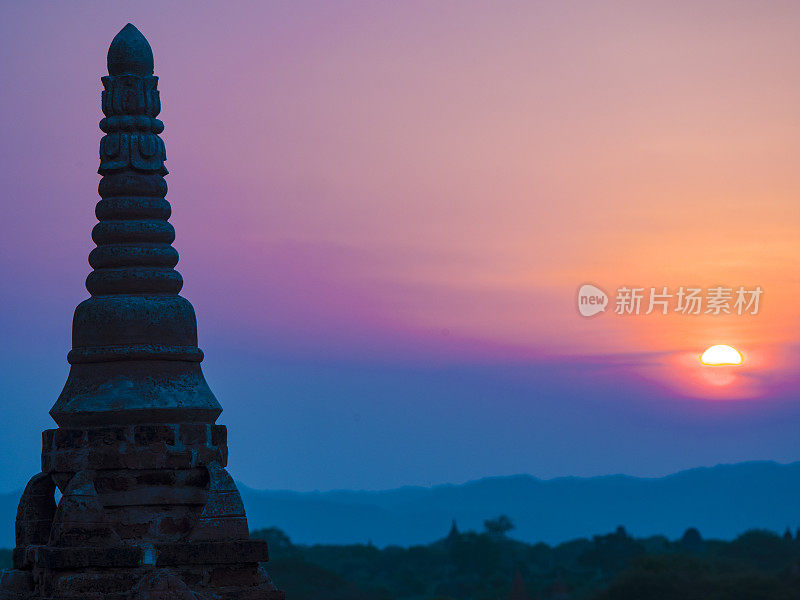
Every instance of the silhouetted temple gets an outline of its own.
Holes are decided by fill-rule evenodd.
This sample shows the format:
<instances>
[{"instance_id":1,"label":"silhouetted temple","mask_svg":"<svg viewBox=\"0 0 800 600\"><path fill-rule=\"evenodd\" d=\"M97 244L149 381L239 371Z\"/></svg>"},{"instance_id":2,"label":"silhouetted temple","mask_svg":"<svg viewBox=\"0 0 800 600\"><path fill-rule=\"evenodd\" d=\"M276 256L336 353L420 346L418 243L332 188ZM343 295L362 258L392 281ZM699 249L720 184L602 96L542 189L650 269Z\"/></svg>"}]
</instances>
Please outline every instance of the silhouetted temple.
<instances>
[{"instance_id":1,"label":"silhouetted temple","mask_svg":"<svg viewBox=\"0 0 800 600\"><path fill-rule=\"evenodd\" d=\"M264 541L250 540L242 499L227 470L226 427L214 424L222 410L201 373L194 309L179 294L183 280L174 268L178 261L166 192L165 146L158 134L163 130L152 52L146 38L130 23L114 39L108 51L108 76L103 78L100 165L98 221L91 235L97 245L88 258L93 269L85 285L92 296L76 308L73 324L73 347L67 356L71 367L67 383L50 413L59 428L43 432L42 472L30 480L19 503L12 570L2 572L0 599L103 600L268 600L282 599L259 564L268 558ZM56 506L55 487L63 494Z\"/></svg>"}]
</instances>

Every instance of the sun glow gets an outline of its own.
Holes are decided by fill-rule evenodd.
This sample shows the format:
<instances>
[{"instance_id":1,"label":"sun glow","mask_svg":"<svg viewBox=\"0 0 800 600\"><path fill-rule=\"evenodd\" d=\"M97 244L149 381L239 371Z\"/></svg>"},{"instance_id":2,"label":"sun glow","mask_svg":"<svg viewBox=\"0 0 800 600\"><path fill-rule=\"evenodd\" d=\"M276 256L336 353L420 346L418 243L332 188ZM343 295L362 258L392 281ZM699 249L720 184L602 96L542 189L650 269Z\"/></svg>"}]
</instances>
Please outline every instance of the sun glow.
<instances>
[{"instance_id":1,"label":"sun glow","mask_svg":"<svg viewBox=\"0 0 800 600\"><path fill-rule=\"evenodd\" d=\"M705 365L712 366L729 366L742 364L743 358L741 354L734 348L728 345L714 345L704 351L700 358L701 362Z\"/></svg>"}]
</instances>

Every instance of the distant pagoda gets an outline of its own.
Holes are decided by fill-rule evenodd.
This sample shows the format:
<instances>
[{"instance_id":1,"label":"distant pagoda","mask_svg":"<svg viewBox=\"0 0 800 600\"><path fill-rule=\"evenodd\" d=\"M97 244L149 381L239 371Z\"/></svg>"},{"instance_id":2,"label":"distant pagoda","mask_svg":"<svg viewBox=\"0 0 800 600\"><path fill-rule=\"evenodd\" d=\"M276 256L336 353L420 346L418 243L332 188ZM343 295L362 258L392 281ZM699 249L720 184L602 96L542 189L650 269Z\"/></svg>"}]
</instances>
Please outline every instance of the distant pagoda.
<instances>
[{"instance_id":1,"label":"distant pagoda","mask_svg":"<svg viewBox=\"0 0 800 600\"><path fill-rule=\"evenodd\" d=\"M178 261L166 192L165 146L161 139L160 102L151 46L137 28L128 23L113 40L108 52L108 76L103 78L100 165L99 200L92 237L97 245L88 258L93 269L85 285L92 296L75 309L69 379L50 413L59 428L43 432L42 472L30 480L19 502L13 568L0 574L0 600L283 600L259 564L267 560L266 542L250 539L243 503L231 476L225 470L227 459L226 427L214 424L222 409L204 379L200 365L203 355L197 345L196 318L191 304L179 295L183 280L174 268ZM63 494L57 506L54 498L56 486Z\"/></svg>"}]
</instances>

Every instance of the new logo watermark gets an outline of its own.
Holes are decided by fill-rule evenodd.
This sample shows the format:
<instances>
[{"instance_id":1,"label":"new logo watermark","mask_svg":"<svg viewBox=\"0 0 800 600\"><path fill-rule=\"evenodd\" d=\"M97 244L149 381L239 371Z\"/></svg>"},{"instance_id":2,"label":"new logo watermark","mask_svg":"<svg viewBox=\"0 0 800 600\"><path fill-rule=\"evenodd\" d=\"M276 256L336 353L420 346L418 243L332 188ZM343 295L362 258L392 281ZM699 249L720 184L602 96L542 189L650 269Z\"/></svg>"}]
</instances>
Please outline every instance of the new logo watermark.
<instances>
[{"instance_id":1,"label":"new logo watermark","mask_svg":"<svg viewBox=\"0 0 800 600\"><path fill-rule=\"evenodd\" d=\"M585 317L590 317L605 311L609 300L608 296L603 290L596 286L591 284L585 284L579 287L578 296L578 309L581 315Z\"/></svg>"},{"instance_id":2,"label":"new logo watermark","mask_svg":"<svg viewBox=\"0 0 800 600\"><path fill-rule=\"evenodd\" d=\"M717 286L709 288L682 286L670 289L666 286L654 287L636 287L622 286L617 288L614 303L614 315L648 315L655 312L662 314L676 313L684 315L758 315L763 290L759 285L753 288ZM590 317L606 311L609 304L609 297L604 290L593 284L584 284L579 287L577 298L578 312L585 317Z\"/></svg>"}]
</instances>

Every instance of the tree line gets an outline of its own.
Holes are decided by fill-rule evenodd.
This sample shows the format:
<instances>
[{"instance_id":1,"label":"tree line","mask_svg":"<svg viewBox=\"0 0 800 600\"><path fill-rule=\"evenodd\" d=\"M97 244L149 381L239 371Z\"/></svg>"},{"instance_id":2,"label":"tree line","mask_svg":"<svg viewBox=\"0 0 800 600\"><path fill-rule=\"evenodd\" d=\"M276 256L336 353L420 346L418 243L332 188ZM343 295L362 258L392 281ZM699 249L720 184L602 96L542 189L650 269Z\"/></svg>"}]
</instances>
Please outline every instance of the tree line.
<instances>
[{"instance_id":1,"label":"tree line","mask_svg":"<svg viewBox=\"0 0 800 600\"><path fill-rule=\"evenodd\" d=\"M285 590L290 600L800 600L800 534L751 530L731 541L705 540L696 528L689 528L680 539L670 540L661 535L635 539L621 526L611 533L573 540L556 545L526 543L512 538L513 522L506 515L485 521L483 531L460 531L454 522L447 536L428 545L378 548L370 543L348 545L294 544L282 530L271 528L254 531L253 536L268 540L271 558L267 568L276 585Z\"/></svg>"}]
</instances>

